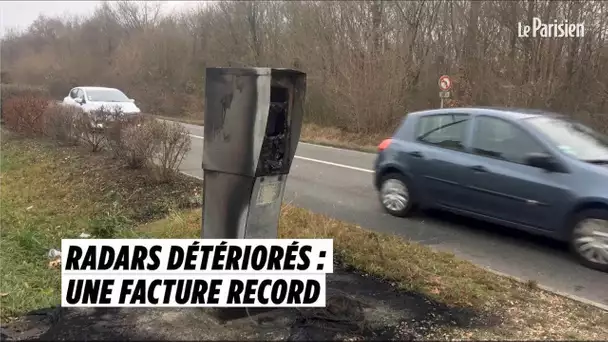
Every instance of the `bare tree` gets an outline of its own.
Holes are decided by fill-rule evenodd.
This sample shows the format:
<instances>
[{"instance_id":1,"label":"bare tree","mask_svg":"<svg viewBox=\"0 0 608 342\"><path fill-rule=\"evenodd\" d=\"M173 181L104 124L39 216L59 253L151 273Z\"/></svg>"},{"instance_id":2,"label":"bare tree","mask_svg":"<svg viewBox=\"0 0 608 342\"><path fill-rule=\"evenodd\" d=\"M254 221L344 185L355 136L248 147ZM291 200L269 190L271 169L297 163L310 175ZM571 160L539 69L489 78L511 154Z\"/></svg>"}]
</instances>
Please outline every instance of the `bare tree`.
<instances>
[{"instance_id":1,"label":"bare tree","mask_svg":"<svg viewBox=\"0 0 608 342\"><path fill-rule=\"evenodd\" d=\"M439 106L437 79L442 73L450 74L454 80L452 105L499 105L542 107L590 118L598 126L604 117L593 114L608 111L608 19L608 1L567 2L527 0L499 1L440 0L434 1L394 1L363 0L359 1L283 1L262 2L220 1L202 4L197 8L171 13L163 10L163 2L122 1L102 3L89 18L39 18L25 32L6 35L1 42L2 78L18 83L52 86L54 96L63 96L73 84L102 84L121 87L138 100L145 111L166 115L202 118L204 77L204 68L210 66L263 66L296 67L308 72L307 121L365 135L389 134L403 115L409 111ZM585 36L580 38L518 37L518 23L531 24L534 17L548 23L566 21L572 23L585 22Z\"/></svg>"}]
</instances>

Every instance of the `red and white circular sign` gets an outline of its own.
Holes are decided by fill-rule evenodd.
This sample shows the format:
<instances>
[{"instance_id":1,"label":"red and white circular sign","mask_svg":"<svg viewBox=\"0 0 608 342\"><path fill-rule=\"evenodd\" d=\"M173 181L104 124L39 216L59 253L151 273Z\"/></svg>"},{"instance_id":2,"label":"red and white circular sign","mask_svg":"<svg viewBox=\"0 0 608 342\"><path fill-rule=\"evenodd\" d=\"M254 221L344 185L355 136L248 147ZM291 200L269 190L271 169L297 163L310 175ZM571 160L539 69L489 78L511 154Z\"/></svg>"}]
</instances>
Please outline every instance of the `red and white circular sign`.
<instances>
[{"instance_id":1,"label":"red and white circular sign","mask_svg":"<svg viewBox=\"0 0 608 342\"><path fill-rule=\"evenodd\" d=\"M450 90L452 86L452 82L449 76L445 75L444 75L439 78L439 87L441 91L446 91Z\"/></svg>"}]
</instances>

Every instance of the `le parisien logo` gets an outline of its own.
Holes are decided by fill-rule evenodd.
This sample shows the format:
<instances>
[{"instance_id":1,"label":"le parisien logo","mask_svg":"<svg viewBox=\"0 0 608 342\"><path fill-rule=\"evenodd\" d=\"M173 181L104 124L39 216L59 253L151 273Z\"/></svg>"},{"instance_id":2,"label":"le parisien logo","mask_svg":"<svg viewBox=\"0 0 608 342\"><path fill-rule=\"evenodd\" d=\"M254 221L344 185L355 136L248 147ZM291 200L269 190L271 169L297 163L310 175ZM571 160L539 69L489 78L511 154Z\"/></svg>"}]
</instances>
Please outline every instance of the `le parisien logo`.
<instances>
[{"instance_id":1,"label":"le parisien logo","mask_svg":"<svg viewBox=\"0 0 608 342\"><path fill-rule=\"evenodd\" d=\"M552 23L543 23L541 19L535 16L532 21L532 25L524 24L521 22L518 23L518 36L521 38L533 37L550 38L577 38L584 37L585 30L584 23L569 23L567 19L560 22L555 18Z\"/></svg>"}]
</instances>

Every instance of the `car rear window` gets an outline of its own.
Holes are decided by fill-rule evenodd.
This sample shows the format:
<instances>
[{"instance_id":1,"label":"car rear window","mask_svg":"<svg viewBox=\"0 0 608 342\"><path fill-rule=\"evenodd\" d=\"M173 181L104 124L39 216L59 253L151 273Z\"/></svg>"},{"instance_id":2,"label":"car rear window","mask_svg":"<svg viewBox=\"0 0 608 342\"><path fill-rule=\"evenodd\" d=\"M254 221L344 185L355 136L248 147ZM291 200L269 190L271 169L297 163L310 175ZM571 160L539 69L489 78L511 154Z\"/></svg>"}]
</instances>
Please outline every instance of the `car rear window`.
<instances>
[{"instance_id":1,"label":"car rear window","mask_svg":"<svg viewBox=\"0 0 608 342\"><path fill-rule=\"evenodd\" d=\"M101 90L95 89L96 90L89 89L91 90L87 90L87 101L114 102L128 102L128 97L120 91L116 90L105 89Z\"/></svg>"},{"instance_id":2,"label":"car rear window","mask_svg":"<svg viewBox=\"0 0 608 342\"><path fill-rule=\"evenodd\" d=\"M440 147L460 150L464 149L464 142L466 135L467 126L471 117L467 114L455 114L448 113L444 114L438 114L421 116L416 126L416 140L425 143L439 146Z\"/></svg>"}]
</instances>

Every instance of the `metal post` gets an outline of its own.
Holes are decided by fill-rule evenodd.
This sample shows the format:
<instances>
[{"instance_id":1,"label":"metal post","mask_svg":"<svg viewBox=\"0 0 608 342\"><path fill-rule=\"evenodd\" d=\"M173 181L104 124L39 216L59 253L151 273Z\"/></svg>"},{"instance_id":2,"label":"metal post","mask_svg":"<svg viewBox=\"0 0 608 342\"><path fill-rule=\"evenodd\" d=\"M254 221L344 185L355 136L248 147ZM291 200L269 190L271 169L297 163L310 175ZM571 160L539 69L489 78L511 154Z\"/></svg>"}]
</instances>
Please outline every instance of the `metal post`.
<instances>
[{"instance_id":1,"label":"metal post","mask_svg":"<svg viewBox=\"0 0 608 342\"><path fill-rule=\"evenodd\" d=\"M303 108L306 86L306 74L295 70L264 68L207 68L206 75L204 141L202 166L204 170L203 189L202 238L219 239L250 238L276 238L282 201L286 182L299 140L303 116ZM225 316L226 312L243 310L217 310L218 314Z\"/></svg>"}]
</instances>

